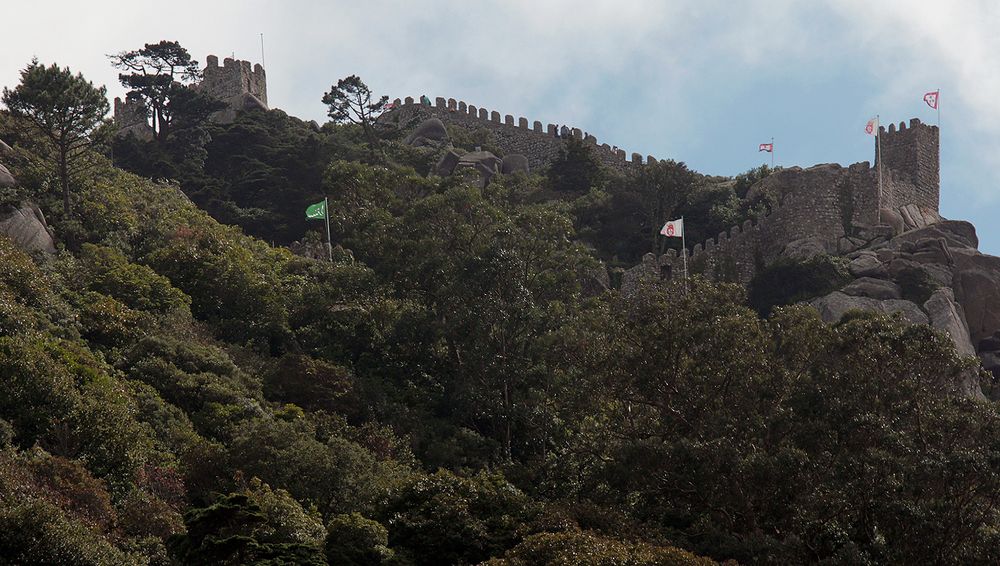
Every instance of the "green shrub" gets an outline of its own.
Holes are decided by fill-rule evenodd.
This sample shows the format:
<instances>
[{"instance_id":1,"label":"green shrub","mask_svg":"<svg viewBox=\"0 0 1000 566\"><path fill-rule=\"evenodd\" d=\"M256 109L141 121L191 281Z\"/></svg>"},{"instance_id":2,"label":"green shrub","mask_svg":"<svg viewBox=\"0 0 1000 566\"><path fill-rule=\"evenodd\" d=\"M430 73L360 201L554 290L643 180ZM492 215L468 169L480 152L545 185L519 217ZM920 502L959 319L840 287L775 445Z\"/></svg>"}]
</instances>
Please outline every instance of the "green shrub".
<instances>
[{"instance_id":1,"label":"green shrub","mask_svg":"<svg viewBox=\"0 0 1000 566\"><path fill-rule=\"evenodd\" d=\"M357 513L335 515L328 521L325 548L328 563L346 566L375 566L383 563L394 556L388 545L388 530L376 521L368 519Z\"/></svg>"}]
</instances>

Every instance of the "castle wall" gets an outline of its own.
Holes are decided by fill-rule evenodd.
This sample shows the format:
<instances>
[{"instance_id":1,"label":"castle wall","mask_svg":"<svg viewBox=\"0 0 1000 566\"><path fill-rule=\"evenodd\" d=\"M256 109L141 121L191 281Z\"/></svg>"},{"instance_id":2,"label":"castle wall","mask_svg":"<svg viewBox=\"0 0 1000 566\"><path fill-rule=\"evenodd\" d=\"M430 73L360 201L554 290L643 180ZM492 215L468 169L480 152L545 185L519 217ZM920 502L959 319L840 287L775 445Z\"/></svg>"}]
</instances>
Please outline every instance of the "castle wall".
<instances>
[{"instance_id":1,"label":"castle wall","mask_svg":"<svg viewBox=\"0 0 1000 566\"><path fill-rule=\"evenodd\" d=\"M796 167L774 173L753 189L760 194L765 193L777 204L763 217L745 222L694 246L688 256L688 268L691 274L701 274L716 280L748 283L759 268L778 259L788 243L808 239L818 242L830 253L841 253L858 245L857 236L877 221L877 179L874 171L866 161L846 168L836 164L819 165L806 169ZM682 276L684 259L674 250L670 250L639 271L649 277L654 273L660 278Z\"/></svg>"},{"instance_id":2,"label":"castle wall","mask_svg":"<svg viewBox=\"0 0 1000 566\"><path fill-rule=\"evenodd\" d=\"M557 157L567 138L573 136L591 146L595 156L605 165L615 170L624 171L634 166L643 164L644 157L636 152L627 157L625 151L606 144L600 144L596 137L578 128L548 124L544 126L541 121L530 121L524 117L516 118L509 114L503 116L497 111L493 111L453 99L436 98L433 104L423 104L411 97L394 100L395 108L381 116L378 122L403 127L414 122L435 116L447 125L454 125L473 131L483 128L489 129L496 139L498 148L506 154L514 153L526 155L532 168L549 164ZM648 155L644 162L656 162L655 158Z\"/></svg>"}]
</instances>

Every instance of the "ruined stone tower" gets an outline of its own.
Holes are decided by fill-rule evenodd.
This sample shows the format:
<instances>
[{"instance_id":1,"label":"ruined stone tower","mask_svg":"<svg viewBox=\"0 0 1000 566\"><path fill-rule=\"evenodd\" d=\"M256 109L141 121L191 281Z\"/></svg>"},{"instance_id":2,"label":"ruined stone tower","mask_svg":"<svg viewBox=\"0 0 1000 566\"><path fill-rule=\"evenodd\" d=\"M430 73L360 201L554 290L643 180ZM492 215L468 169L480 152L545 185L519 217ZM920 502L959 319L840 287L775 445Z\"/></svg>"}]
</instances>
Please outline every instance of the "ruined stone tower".
<instances>
[{"instance_id":1,"label":"ruined stone tower","mask_svg":"<svg viewBox=\"0 0 1000 566\"><path fill-rule=\"evenodd\" d=\"M251 109L268 110L265 71L260 64L253 65L248 61L226 58L220 68L217 55L208 55L203 73L203 81L190 87L227 104L227 108L212 115L211 119L217 122L226 123L234 121L237 111ZM154 133L148 122L149 118L148 111L139 101L116 99L114 107L114 120L119 129L119 135L135 135L143 139L150 139Z\"/></svg>"},{"instance_id":2,"label":"ruined stone tower","mask_svg":"<svg viewBox=\"0 0 1000 566\"><path fill-rule=\"evenodd\" d=\"M148 124L148 109L140 101L127 99L124 101L117 96L114 100L114 123L118 130L118 135L133 135L142 140L148 140L153 138L154 134L152 127Z\"/></svg>"},{"instance_id":3,"label":"ruined stone tower","mask_svg":"<svg viewBox=\"0 0 1000 566\"><path fill-rule=\"evenodd\" d=\"M222 122L228 122L234 119L237 111L256 108L267 110L266 74L260 63L251 67L251 62L229 58L224 59L223 66L219 67L217 55L208 55L202 82L195 87L205 94L212 96L228 104L229 108L214 115L213 119Z\"/></svg>"},{"instance_id":4,"label":"ruined stone tower","mask_svg":"<svg viewBox=\"0 0 1000 566\"><path fill-rule=\"evenodd\" d=\"M939 212L939 189L940 185L939 164L939 130L937 126L931 126L921 123L919 119L914 118L908 123L890 124L888 128L880 127L879 132L881 140L881 156L883 168L883 207L893 209L909 204L913 204L924 210ZM879 158L876 154L876 165Z\"/></svg>"}]
</instances>

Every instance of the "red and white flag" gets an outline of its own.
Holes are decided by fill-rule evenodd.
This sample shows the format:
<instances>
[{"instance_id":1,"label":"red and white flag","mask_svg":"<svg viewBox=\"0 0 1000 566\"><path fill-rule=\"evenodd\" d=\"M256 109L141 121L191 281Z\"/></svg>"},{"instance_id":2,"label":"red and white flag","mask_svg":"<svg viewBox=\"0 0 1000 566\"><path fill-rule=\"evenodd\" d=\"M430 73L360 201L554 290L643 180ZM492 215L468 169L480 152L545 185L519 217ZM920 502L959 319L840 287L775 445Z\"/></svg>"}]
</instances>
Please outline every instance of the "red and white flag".
<instances>
[{"instance_id":1,"label":"red and white flag","mask_svg":"<svg viewBox=\"0 0 1000 566\"><path fill-rule=\"evenodd\" d=\"M763 143L759 144L759 150L757 151L773 152L773 143Z\"/></svg>"},{"instance_id":2,"label":"red and white flag","mask_svg":"<svg viewBox=\"0 0 1000 566\"><path fill-rule=\"evenodd\" d=\"M675 220L667 221L662 228L660 232L663 235L667 237L683 237L683 219L679 219Z\"/></svg>"},{"instance_id":3,"label":"red and white flag","mask_svg":"<svg viewBox=\"0 0 1000 566\"><path fill-rule=\"evenodd\" d=\"M923 99L931 108L936 109L938 108L939 95L940 91L935 91L929 92L924 95Z\"/></svg>"},{"instance_id":4,"label":"red and white flag","mask_svg":"<svg viewBox=\"0 0 1000 566\"><path fill-rule=\"evenodd\" d=\"M866 134L873 135L877 135L878 130L878 126L879 126L877 117L873 117L866 123L865 130Z\"/></svg>"}]
</instances>

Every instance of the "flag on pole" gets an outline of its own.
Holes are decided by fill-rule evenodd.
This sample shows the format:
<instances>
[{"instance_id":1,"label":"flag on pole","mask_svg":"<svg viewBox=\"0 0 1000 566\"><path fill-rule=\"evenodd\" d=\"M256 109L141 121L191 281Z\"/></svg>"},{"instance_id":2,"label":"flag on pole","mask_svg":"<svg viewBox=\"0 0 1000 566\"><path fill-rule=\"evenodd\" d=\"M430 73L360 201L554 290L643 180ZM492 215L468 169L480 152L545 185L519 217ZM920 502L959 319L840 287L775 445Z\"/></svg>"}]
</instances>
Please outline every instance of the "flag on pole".
<instances>
[{"instance_id":1,"label":"flag on pole","mask_svg":"<svg viewBox=\"0 0 1000 566\"><path fill-rule=\"evenodd\" d=\"M924 95L923 100L933 109L938 109L938 103L940 90L936 91L929 92Z\"/></svg>"},{"instance_id":2,"label":"flag on pole","mask_svg":"<svg viewBox=\"0 0 1000 566\"><path fill-rule=\"evenodd\" d=\"M683 237L683 218L681 219L667 221L662 228L660 232L663 235L667 237Z\"/></svg>"},{"instance_id":3,"label":"flag on pole","mask_svg":"<svg viewBox=\"0 0 1000 566\"><path fill-rule=\"evenodd\" d=\"M773 152L773 143L763 143L759 144L759 150L757 151Z\"/></svg>"},{"instance_id":4,"label":"flag on pole","mask_svg":"<svg viewBox=\"0 0 1000 566\"><path fill-rule=\"evenodd\" d=\"M326 215L326 200L317 203L309 206L306 210L306 219L325 219Z\"/></svg>"},{"instance_id":5,"label":"flag on pole","mask_svg":"<svg viewBox=\"0 0 1000 566\"><path fill-rule=\"evenodd\" d=\"M867 123L865 129L866 134L873 135L877 135L878 127L879 126L878 121L878 117L872 117Z\"/></svg>"}]
</instances>

